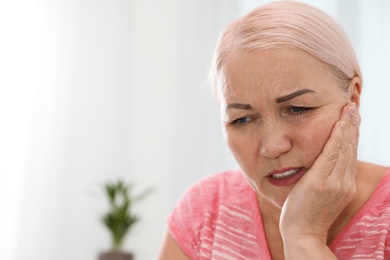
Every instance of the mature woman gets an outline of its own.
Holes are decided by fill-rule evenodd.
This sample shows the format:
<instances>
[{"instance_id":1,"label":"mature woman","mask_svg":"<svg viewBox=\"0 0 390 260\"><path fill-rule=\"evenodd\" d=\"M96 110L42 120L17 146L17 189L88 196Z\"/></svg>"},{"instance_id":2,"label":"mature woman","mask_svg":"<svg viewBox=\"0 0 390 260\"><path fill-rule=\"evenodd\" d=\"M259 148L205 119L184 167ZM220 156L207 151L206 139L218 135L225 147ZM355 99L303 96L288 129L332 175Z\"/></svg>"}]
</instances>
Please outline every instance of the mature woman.
<instances>
[{"instance_id":1,"label":"mature woman","mask_svg":"<svg viewBox=\"0 0 390 260\"><path fill-rule=\"evenodd\" d=\"M357 151L360 119L359 112L362 77L354 52L344 32L329 16L317 9L304 4L291 2L276 2L256 9L231 24L224 32L217 46L213 63L213 82L220 109L224 135L227 145L240 166L241 170L224 172L204 179L192 186L183 197L168 219L169 228L159 259L377 259L390 258L390 169L357 160Z\"/></svg>"}]
</instances>

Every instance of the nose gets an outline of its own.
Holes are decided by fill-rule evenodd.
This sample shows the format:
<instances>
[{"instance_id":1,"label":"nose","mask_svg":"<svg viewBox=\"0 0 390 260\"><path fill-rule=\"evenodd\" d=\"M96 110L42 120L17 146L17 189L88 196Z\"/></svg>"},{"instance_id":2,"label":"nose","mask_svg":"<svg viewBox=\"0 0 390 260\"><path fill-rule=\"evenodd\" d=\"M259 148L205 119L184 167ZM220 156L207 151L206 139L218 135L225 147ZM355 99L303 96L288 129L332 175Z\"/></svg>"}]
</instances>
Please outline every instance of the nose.
<instances>
[{"instance_id":1,"label":"nose","mask_svg":"<svg viewBox=\"0 0 390 260\"><path fill-rule=\"evenodd\" d=\"M292 146L291 137L290 139L291 130L287 127L280 124L274 123L269 123L271 124L263 125L261 132L260 151L260 155L270 159L274 159L278 158L283 154L291 150Z\"/></svg>"}]
</instances>

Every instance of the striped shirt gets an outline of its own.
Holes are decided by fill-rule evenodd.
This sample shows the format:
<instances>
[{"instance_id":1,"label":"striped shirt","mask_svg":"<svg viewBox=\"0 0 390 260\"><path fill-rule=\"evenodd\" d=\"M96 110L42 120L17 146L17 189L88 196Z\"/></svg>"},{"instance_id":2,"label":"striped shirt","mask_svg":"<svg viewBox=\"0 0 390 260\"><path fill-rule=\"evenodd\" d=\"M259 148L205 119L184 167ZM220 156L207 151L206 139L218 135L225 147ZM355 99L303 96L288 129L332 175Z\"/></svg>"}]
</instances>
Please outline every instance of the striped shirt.
<instances>
[{"instance_id":1,"label":"striped shirt","mask_svg":"<svg viewBox=\"0 0 390 260\"><path fill-rule=\"evenodd\" d=\"M168 218L168 225L170 233L181 248L191 259L230 259L234 260L249 259L271 259L266 240L256 194L246 181L240 171L230 171L210 176L194 184L184 195ZM329 247L338 259L390 259L390 168L374 192L365 204L336 237Z\"/></svg>"}]
</instances>

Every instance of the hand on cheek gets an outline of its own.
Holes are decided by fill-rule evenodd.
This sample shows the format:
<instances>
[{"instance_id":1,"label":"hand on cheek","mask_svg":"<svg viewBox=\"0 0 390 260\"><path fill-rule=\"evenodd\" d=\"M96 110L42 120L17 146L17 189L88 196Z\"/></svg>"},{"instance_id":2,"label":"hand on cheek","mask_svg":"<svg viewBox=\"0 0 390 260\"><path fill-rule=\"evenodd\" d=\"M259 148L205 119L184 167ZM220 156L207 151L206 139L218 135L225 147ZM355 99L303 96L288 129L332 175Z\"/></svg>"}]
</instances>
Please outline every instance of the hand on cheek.
<instances>
[{"instance_id":1,"label":"hand on cheek","mask_svg":"<svg viewBox=\"0 0 390 260\"><path fill-rule=\"evenodd\" d=\"M356 104L352 103L343 108L340 119L336 122L326 143L322 151L310 169L294 187L289 195L282 208L282 212L280 220L280 230L284 243L290 242L300 237L311 238L325 246L329 229L346 206L352 199L356 191L355 182L359 125L360 120L356 108Z\"/></svg>"}]
</instances>

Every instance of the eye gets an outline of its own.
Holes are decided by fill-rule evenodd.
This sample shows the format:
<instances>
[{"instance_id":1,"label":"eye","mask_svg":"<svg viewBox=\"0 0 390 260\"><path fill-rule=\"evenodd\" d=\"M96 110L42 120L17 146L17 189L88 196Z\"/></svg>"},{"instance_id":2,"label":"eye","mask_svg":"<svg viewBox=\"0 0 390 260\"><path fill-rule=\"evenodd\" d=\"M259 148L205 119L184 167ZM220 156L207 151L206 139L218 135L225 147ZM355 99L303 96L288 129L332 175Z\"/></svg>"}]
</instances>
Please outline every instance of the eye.
<instances>
[{"instance_id":1,"label":"eye","mask_svg":"<svg viewBox=\"0 0 390 260\"><path fill-rule=\"evenodd\" d=\"M306 107L289 107L287 110L289 114L296 116L298 116L306 113L312 110L314 108Z\"/></svg>"},{"instance_id":2,"label":"eye","mask_svg":"<svg viewBox=\"0 0 390 260\"><path fill-rule=\"evenodd\" d=\"M252 118L245 116L247 117L242 117L234 120L229 123L230 124L234 126L241 127L242 127L248 124L252 121Z\"/></svg>"}]
</instances>

